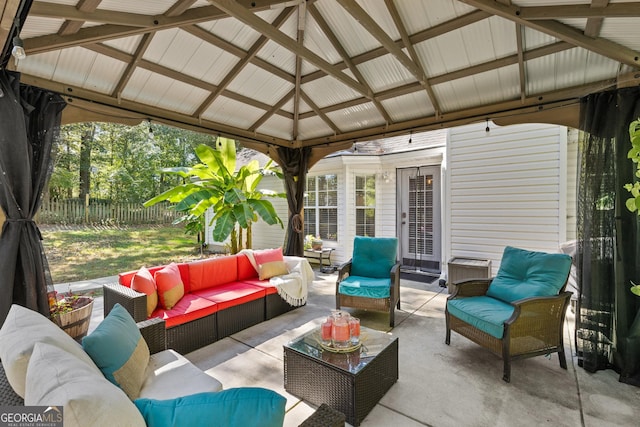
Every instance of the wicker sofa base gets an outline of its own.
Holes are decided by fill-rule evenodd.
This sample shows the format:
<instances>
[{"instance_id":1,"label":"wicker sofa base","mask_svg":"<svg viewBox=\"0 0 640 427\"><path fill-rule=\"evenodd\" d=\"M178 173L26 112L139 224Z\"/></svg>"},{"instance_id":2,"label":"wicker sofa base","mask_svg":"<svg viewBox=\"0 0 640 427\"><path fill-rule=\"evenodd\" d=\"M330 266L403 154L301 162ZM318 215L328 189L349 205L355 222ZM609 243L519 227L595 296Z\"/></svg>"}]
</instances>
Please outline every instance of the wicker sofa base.
<instances>
[{"instance_id":1,"label":"wicker sofa base","mask_svg":"<svg viewBox=\"0 0 640 427\"><path fill-rule=\"evenodd\" d=\"M258 299L224 309L217 312L217 339L221 339L244 329L260 323L265 320L265 305L264 298Z\"/></svg>"},{"instance_id":2,"label":"wicker sofa base","mask_svg":"<svg viewBox=\"0 0 640 427\"><path fill-rule=\"evenodd\" d=\"M283 314L302 306L293 306L288 303L281 297L276 293L268 294L265 298L265 320L269 320Z\"/></svg>"},{"instance_id":3,"label":"wicker sofa base","mask_svg":"<svg viewBox=\"0 0 640 427\"><path fill-rule=\"evenodd\" d=\"M0 362L0 407L9 406L24 406L24 402L23 398L17 395L9 383L5 372L4 368Z\"/></svg>"},{"instance_id":4,"label":"wicker sofa base","mask_svg":"<svg viewBox=\"0 0 640 427\"><path fill-rule=\"evenodd\" d=\"M173 327L167 328L166 333L167 347L176 351L181 354L185 354L210 344L218 340L217 323L217 312L210 315L182 324Z\"/></svg>"}]
</instances>

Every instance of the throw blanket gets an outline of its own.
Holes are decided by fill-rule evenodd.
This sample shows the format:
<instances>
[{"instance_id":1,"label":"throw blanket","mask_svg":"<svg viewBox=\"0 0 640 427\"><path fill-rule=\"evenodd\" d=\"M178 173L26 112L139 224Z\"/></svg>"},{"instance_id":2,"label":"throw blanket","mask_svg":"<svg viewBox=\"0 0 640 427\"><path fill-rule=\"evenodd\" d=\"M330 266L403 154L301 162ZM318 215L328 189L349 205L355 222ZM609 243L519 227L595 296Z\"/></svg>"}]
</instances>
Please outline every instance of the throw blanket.
<instances>
[{"instance_id":1,"label":"throw blanket","mask_svg":"<svg viewBox=\"0 0 640 427\"><path fill-rule=\"evenodd\" d=\"M271 284L276 287L278 294L288 303L293 306L300 306L305 304L307 300L308 288L308 284L314 280L315 275L307 259L302 257L285 256L284 261L289 272L287 275L276 276L269 279ZM244 249L239 252L245 254L254 268L258 271L258 266L253 255L253 251L249 249Z\"/></svg>"}]
</instances>

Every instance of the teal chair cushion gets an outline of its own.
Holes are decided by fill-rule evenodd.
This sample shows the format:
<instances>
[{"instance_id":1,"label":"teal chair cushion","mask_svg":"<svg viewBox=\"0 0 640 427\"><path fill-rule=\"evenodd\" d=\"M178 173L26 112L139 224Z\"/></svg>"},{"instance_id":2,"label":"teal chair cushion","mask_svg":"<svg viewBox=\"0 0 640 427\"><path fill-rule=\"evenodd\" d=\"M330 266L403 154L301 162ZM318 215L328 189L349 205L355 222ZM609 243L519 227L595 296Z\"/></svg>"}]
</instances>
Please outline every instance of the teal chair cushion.
<instances>
[{"instance_id":1,"label":"teal chair cushion","mask_svg":"<svg viewBox=\"0 0 640 427\"><path fill-rule=\"evenodd\" d=\"M356 236L354 240L354 245L351 270L351 275L356 276L374 278L389 278L391 269L396 262L397 246L397 238L374 238L370 237Z\"/></svg>"},{"instance_id":2,"label":"teal chair cushion","mask_svg":"<svg viewBox=\"0 0 640 427\"><path fill-rule=\"evenodd\" d=\"M373 298L389 298L391 281L388 274L386 278L375 278L356 276L349 276L340 283L338 290L339 293L344 295Z\"/></svg>"},{"instance_id":3,"label":"teal chair cushion","mask_svg":"<svg viewBox=\"0 0 640 427\"><path fill-rule=\"evenodd\" d=\"M243 387L214 392L200 393L169 400L139 399L134 401L146 422L148 427L211 426L250 426L281 427L284 422L286 399L274 391L262 388L252 387Z\"/></svg>"},{"instance_id":4,"label":"teal chair cushion","mask_svg":"<svg viewBox=\"0 0 640 427\"><path fill-rule=\"evenodd\" d=\"M507 302L513 302L527 297L550 296L557 295L566 282L571 266L571 257L565 254L537 252L525 250L507 246L504 251L498 273L491 283L486 295Z\"/></svg>"},{"instance_id":5,"label":"teal chair cushion","mask_svg":"<svg viewBox=\"0 0 640 427\"><path fill-rule=\"evenodd\" d=\"M447 301L447 308L450 314L483 331L498 339L503 338L504 326L504 322L510 318L516 308L512 305L487 296L474 296L476 297L458 298Z\"/></svg>"}]
</instances>

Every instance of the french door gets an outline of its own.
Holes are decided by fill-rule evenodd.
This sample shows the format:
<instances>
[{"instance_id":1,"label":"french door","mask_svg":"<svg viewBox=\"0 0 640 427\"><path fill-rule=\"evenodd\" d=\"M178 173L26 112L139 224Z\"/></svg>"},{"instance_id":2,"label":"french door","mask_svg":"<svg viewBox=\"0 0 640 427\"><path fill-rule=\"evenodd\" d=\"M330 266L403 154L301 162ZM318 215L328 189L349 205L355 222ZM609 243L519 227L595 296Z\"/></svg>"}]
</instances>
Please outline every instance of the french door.
<instances>
[{"instance_id":1,"label":"french door","mask_svg":"<svg viewBox=\"0 0 640 427\"><path fill-rule=\"evenodd\" d=\"M433 166L402 169L398 170L398 212L401 264L406 267L413 267L418 270L440 271L441 234L440 213L440 168Z\"/></svg>"}]
</instances>

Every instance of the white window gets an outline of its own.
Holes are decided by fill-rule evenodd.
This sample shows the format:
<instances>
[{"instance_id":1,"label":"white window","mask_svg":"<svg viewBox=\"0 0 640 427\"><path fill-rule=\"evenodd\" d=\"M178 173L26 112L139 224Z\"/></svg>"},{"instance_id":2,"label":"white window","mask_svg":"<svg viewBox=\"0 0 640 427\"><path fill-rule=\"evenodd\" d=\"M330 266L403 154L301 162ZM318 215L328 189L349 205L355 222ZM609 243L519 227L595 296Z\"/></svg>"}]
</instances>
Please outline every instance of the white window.
<instances>
[{"instance_id":1,"label":"white window","mask_svg":"<svg viewBox=\"0 0 640 427\"><path fill-rule=\"evenodd\" d=\"M337 207L338 201L338 194L337 175L331 174L332 175L307 176L307 188L304 209L304 231L305 235L319 236L322 240L333 241L337 241L338 237L337 233L338 229L338 211Z\"/></svg>"},{"instance_id":2,"label":"white window","mask_svg":"<svg viewBox=\"0 0 640 427\"><path fill-rule=\"evenodd\" d=\"M356 235L362 236L375 237L375 196L376 192L375 185L375 175L355 176L355 185Z\"/></svg>"}]
</instances>

